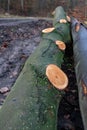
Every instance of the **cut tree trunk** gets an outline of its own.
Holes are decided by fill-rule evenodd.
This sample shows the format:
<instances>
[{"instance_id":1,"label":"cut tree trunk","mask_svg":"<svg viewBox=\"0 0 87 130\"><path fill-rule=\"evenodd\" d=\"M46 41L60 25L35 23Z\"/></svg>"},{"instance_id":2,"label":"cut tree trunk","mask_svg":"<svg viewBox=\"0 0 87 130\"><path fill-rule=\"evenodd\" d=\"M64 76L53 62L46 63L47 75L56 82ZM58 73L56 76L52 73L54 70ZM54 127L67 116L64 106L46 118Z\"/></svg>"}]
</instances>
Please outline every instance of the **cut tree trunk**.
<instances>
[{"instance_id":1,"label":"cut tree trunk","mask_svg":"<svg viewBox=\"0 0 87 130\"><path fill-rule=\"evenodd\" d=\"M75 19L73 18L71 21L72 32L73 42L74 57L75 63L75 67L77 82L78 86L79 100L80 107L83 121L84 129L87 130L87 60L86 62L87 58L87 29Z\"/></svg>"},{"instance_id":2,"label":"cut tree trunk","mask_svg":"<svg viewBox=\"0 0 87 130\"><path fill-rule=\"evenodd\" d=\"M56 40L62 41L68 43L71 39L70 40L69 24L67 23L60 23L59 21L62 17L62 19L66 19L66 15L62 7L57 7L55 11L54 26L55 29L52 32L48 33L43 33L42 40L40 44L35 51L28 59L21 73L7 98L0 111L0 130L49 130L56 130L57 128L57 111L62 95L65 92L61 92L52 86L46 76L45 71L46 73L46 67L50 64L54 64L60 67L63 61L64 51L59 49L57 45L55 43Z\"/></svg>"}]
</instances>

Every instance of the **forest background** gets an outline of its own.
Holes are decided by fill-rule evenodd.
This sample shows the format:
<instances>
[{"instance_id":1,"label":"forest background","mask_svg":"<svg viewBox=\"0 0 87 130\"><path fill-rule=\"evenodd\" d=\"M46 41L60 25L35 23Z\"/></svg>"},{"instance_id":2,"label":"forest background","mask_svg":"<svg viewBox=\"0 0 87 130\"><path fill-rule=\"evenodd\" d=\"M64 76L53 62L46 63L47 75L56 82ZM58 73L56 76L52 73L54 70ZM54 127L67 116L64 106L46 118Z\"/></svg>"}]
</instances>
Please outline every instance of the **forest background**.
<instances>
[{"instance_id":1,"label":"forest background","mask_svg":"<svg viewBox=\"0 0 87 130\"><path fill-rule=\"evenodd\" d=\"M53 10L58 6L63 6L66 12L71 15L71 14L76 17L83 20L87 18L87 0L0 0L0 14L11 15L9 14L14 15L30 16L36 17L34 16L50 17L51 17L52 13Z\"/></svg>"}]
</instances>

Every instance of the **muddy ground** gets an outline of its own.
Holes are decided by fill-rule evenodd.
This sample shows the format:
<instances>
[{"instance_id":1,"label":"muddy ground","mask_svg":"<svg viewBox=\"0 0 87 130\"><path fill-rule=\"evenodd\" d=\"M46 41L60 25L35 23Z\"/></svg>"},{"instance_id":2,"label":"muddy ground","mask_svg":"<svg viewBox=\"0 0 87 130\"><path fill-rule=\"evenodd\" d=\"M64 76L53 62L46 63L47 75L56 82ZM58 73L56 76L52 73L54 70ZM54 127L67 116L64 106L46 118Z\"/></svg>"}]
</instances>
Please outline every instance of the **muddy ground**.
<instances>
[{"instance_id":1,"label":"muddy ground","mask_svg":"<svg viewBox=\"0 0 87 130\"><path fill-rule=\"evenodd\" d=\"M9 19L0 19L0 107L2 107L6 97L11 90L11 88L15 82L23 67L25 62L27 59L39 44L41 39L41 30L47 27L52 27L52 21L40 19L31 19L23 20L25 19L20 20L14 19L15 20ZM65 94L60 103L60 105L58 115L58 130L83 130L83 126L81 117L80 112L78 100L78 91L76 81L75 73L74 69L74 65L72 49L68 47L69 50L65 53L64 64L63 62L62 68L68 76L69 80L69 84L66 90L65 89Z\"/></svg>"}]
</instances>

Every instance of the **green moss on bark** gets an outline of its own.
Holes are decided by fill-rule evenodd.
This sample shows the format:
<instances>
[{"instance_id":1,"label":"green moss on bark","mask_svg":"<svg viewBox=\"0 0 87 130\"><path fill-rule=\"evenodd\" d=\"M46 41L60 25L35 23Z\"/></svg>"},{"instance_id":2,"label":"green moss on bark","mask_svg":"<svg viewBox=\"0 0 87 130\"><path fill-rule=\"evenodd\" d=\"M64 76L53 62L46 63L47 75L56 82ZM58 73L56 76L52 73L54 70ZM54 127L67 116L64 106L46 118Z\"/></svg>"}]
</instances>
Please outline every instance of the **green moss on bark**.
<instances>
[{"instance_id":1,"label":"green moss on bark","mask_svg":"<svg viewBox=\"0 0 87 130\"><path fill-rule=\"evenodd\" d=\"M59 105L63 92L62 93L53 87L49 82L45 75L45 73L47 65L52 64L57 64L60 68L63 61L64 52L58 49L58 46L56 46L55 41L56 40L62 40L64 41L63 35L62 35L55 30L55 34L54 35L54 31L46 35L46 34L43 35L42 40L40 44L35 51L28 59L21 73L13 87L4 104L1 110L0 111L0 130L2 129L5 130L56 130L57 126L57 112ZM66 30L64 30L63 34L69 35ZM62 10L61 15L65 15L65 13L63 9ZM67 36L65 41L69 41L70 40ZM57 23L56 25L61 26L63 25L59 23ZM60 7L56 9L59 10L62 8ZM67 24L65 24L62 26L67 26ZM65 29L67 28L65 27L64 27Z\"/></svg>"}]
</instances>

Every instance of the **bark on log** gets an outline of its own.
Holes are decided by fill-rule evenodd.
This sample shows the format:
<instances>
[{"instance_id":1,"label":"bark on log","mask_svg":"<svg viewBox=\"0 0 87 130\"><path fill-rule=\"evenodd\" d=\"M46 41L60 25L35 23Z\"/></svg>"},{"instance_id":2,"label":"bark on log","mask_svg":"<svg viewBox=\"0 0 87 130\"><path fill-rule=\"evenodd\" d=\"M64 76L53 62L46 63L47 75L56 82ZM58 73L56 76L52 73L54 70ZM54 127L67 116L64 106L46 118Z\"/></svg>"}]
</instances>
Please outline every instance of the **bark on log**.
<instances>
[{"instance_id":1,"label":"bark on log","mask_svg":"<svg viewBox=\"0 0 87 130\"><path fill-rule=\"evenodd\" d=\"M57 109L63 93L54 88L49 82L45 74L46 69L47 65L52 64L58 65L60 68L63 61L63 58L64 52L57 48L59 47L55 44L56 39L65 42L69 42L70 40L69 24L67 22L66 24L58 22L61 18L66 19L66 15L62 7L57 7L55 16L54 21L54 28L56 28L56 29L49 33L43 35L42 41L35 51L29 58L25 64L25 65L21 73L7 98L0 111L0 130L56 130L57 126Z\"/></svg>"},{"instance_id":2,"label":"bark on log","mask_svg":"<svg viewBox=\"0 0 87 130\"><path fill-rule=\"evenodd\" d=\"M83 120L84 130L87 130L87 60L86 62L87 56L87 29L80 23L75 19L73 17L71 20L72 35L73 39L73 47L74 53L75 67L77 82L78 86L79 100L80 107L81 111L82 118Z\"/></svg>"}]
</instances>

